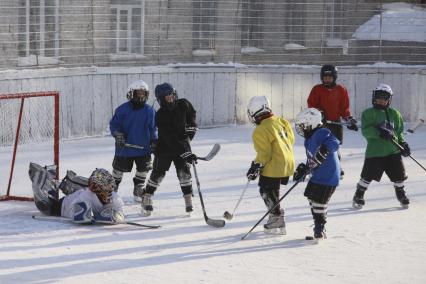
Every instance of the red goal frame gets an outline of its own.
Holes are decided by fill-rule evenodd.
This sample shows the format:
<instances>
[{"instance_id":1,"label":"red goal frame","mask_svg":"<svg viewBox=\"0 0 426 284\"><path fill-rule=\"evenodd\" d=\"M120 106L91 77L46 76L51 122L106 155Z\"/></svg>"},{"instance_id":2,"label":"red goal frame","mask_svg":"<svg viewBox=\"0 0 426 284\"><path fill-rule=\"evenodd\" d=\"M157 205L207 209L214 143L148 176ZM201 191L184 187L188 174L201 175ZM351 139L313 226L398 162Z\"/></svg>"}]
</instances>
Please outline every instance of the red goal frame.
<instances>
[{"instance_id":1,"label":"red goal frame","mask_svg":"<svg viewBox=\"0 0 426 284\"><path fill-rule=\"evenodd\" d=\"M59 172L59 92L55 91L51 91L47 92L30 92L26 93L4 94L0 94L0 100L11 99L20 99L20 107L18 119L18 123L16 128L15 139L13 147L13 151L11 164L8 184L7 188L6 195L0 196L0 201L14 200L23 201L33 201L33 198L30 197L14 196L10 194L14 168L20 133L24 103L26 99L34 97L53 97L54 101L54 127L53 131L54 149L54 159L53 161L56 168L57 179L58 178Z\"/></svg>"}]
</instances>

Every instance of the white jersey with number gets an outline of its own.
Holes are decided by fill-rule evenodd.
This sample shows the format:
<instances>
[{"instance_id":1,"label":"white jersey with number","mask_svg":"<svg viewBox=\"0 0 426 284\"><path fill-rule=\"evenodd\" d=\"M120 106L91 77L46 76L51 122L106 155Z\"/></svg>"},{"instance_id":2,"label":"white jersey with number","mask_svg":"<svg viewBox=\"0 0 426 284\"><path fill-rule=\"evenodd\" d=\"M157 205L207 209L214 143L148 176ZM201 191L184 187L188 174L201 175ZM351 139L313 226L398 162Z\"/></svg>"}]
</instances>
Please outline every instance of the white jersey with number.
<instances>
[{"instance_id":1,"label":"white jersey with number","mask_svg":"<svg viewBox=\"0 0 426 284\"><path fill-rule=\"evenodd\" d=\"M102 210L103 210L105 206L111 206L116 211L123 213L123 202L116 192L112 192L112 200L110 204L104 205L101 203L96 194L91 191L87 188L85 188L76 191L69 195L64 197L62 204L61 211L61 216L72 219L74 219L74 210L75 206L73 205L81 202L85 202L92 210L93 214L100 214Z\"/></svg>"}]
</instances>

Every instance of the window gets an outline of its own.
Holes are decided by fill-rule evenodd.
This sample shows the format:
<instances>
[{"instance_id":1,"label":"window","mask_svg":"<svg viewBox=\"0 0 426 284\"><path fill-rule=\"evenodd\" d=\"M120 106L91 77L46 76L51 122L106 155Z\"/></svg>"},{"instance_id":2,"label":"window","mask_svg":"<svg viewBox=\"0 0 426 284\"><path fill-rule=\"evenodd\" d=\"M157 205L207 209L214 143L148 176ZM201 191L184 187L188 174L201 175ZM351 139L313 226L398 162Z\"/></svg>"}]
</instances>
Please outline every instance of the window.
<instances>
[{"instance_id":1,"label":"window","mask_svg":"<svg viewBox=\"0 0 426 284\"><path fill-rule=\"evenodd\" d=\"M294 0L286 3L285 15L286 21L286 25L285 30L287 37L288 43L300 45L302 48L305 44L305 21L306 23L305 16L306 6L305 1L299 0Z\"/></svg>"},{"instance_id":2,"label":"window","mask_svg":"<svg viewBox=\"0 0 426 284\"><path fill-rule=\"evenodd\" d=\"M143 34L144 14L144 1L138 0L113 0L111 5L112 25L112 29L115 35L114 51L115 53L134 54L143 54L143 42L144 38Z\"/></svg>"},{"instance_id":3,"label":"window","mask_svg":"<svg viewBox=\"0 0 426 284\"><path fill-rule=\"evenodd\" d=\"M344 16L345 18L344 12L345 4L343 0L333 0L327 3L325 7L326 11L325 10L326 16L326 36L328 40L343 39L344 37Z\"/></svg>"},{"instance_id":4,"label":"window","mask_svg":"<svg viewBox=\"0 0 426 284\"><path fill-rule=\"evenodd\" d=\"M20 0L19 19L19 37L18 35L19 43L18 48L20 57L29 57L33 55L44 57L57 57L59 52L59 29L58 16L59 0Z\"/></svg>"},{"instance_id":5,"label":"window","mask_svg":"<svg viewBox=\"0 0 426 284\"><path fill-rule=\"evenodd\" d=\"M241 41L241 45L243 48L248 47L263 48L263 41L264 9L264 1L252 0L242 1L242 22Z\"/></svg>"},{"instance_id":6,"label":"window","mask_svg":"<svg viewBox=\"0 0 426 284\"><path fill-rule=\"evenodd\" d=\"M193 50L202 49L215 49L215 35L216 13L216 5L217 5L215 0L197 0L193 2Z\"/></svg>"}]
</instances>

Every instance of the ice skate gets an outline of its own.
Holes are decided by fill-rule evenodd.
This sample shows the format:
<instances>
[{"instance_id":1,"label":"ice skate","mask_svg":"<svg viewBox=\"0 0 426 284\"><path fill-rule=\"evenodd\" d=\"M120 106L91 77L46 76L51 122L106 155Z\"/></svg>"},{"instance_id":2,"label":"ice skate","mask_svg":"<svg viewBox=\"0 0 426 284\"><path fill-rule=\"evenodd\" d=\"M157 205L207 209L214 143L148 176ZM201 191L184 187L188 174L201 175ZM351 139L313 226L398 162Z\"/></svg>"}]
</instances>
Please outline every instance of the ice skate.
<instances>
[{"instance_id":1,"label":"ice skate","mask_svg":"<svg viewBox=\"0 0 426 284\"><path fill-rule=\"evenodd\" d=\"M268 221L264 226L264 232L267 234L281 235L285 235L286 233L284 217L284 213L281 209L281 214L277 215L271 213L269 216L269 220Z\"/></svg>"},{"instance_id":2,"label":"ice skate","mask_svg":"<svg viewBox=\"0 0 426 284\"><path fill-rule=\"evenodd\" d=\"M185 205L185 210L188 217L190 217L192 212L193 212L192 198L192 194L187 194L182 197L184 197Z\"/></svg>"},{"instance_id":3,"label":"ice skate","mask_svg":"<svg viewBox=\"0 0 426 284\"><path fill-rule=\"evenodd\" d=\"M327 238L325 233L325 229L324 224L315 224L313 231L314 233L314 239L318 241L318 240L322 240Z\"/></svg>"},{"instance_id":4,"label":"ice skate","mask_svg":"<svg viewBox=\"0 0 426 284\"><path fill-rule=\"evenodd\" d=\"M142 196L142 214L145 216L149 216L152 214L153 208L152 203L153 205L152 198L152 194L146 193L145 192Z\"/></svg>"},{"instance_id":5,"label":"ice skate","mask_svg":"<svg viewBox=\"0 0 426 284\"><path fill-rule=\"evenodd\" d=\"M360 209L365 205L364 194L366 192L359 189L357 189L353 198L353 208L358 209Z\"/></svg>"},{"instance_id":6,"label":"ice skate","mask_svg":"<svg viewBox=\"0 0 426 284\"><path fill-rule=\"evenodd\" d=\"M142 186L143 185L135 185L134 188L133 193L134 201L140 203L142 202L142 197L144 189Z\"/></svg>"},{"instance_id":7,"label":"ice skate","mask_svg":"<svg viewBox=\"0 0 426 284\"><path fill-rule=\"evenodd\" d=\"M405 193L405 190L402 188L396 188L395 191L397 198L401 205L404 209L407 209L409 206L410 201L409 200Z\"/></svg>"}]
</instances>

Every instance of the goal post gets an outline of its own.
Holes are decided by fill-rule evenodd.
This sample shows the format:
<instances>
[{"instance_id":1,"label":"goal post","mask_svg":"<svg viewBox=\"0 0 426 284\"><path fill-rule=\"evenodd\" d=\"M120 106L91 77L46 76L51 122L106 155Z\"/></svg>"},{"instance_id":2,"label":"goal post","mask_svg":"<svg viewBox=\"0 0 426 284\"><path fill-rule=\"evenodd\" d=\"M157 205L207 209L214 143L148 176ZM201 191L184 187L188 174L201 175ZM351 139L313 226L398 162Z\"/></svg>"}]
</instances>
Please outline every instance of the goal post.
<instances>
[{"instance_id":1,"label":"goal post","mask_svg":"<svg viewBox=\"0 0 426 284\"><path fill-rule=\"evenodd\" d=\"M29 181L28 172L29 162L35 159L34 162L39 162L36 157L41 154L46 164L55 166L57 176L59 173L59 92L53 91L48 92L37 92L6 94L0 94L0 158L6 160L8 155L10 158L10 162L6 161L0 171L4 172L8 170L8 175L2 175L2 181L7 180L7 186L0 182L0 201L12 200L29 201L33 200L31 186L28 190L28 184L22 183L23 179ZM17 196L14 189L14 185L19 183L14 180L21 181L21 189L17 191L23 196ZM24 158L18 163L20 167L19 172L16 171L17 163L17 158L21 153ZM22 149L26 146L27 152ZM20 178L14 179L14 175Z\"/></svg>"}]
</instances>

